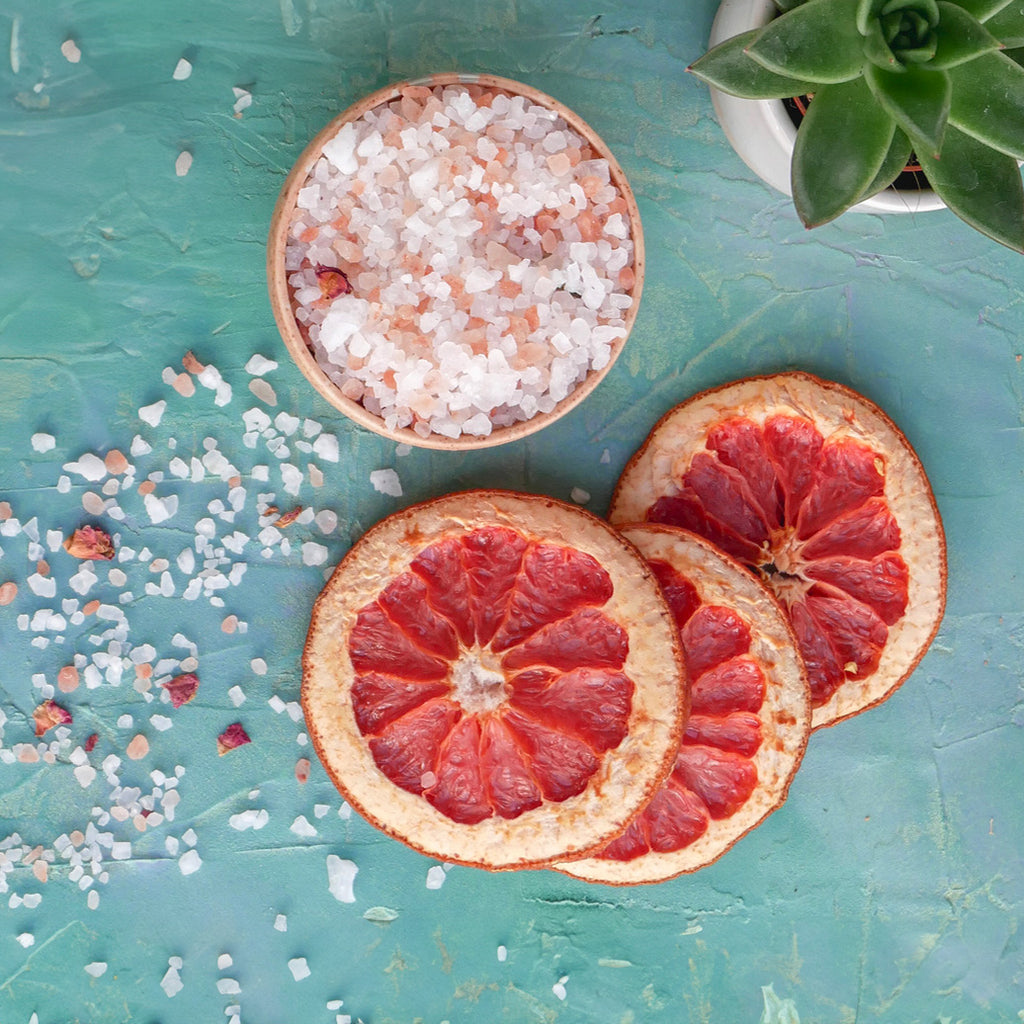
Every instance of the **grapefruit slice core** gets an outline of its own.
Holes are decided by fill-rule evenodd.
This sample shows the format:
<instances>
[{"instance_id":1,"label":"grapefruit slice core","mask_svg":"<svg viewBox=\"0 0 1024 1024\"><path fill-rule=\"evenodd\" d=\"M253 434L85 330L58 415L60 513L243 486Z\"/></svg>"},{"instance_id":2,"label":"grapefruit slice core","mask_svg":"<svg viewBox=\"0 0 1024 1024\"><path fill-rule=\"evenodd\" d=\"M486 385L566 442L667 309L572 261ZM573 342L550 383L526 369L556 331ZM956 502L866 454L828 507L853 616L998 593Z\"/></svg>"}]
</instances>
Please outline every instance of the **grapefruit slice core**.
<instances>
[{"instance_id":1,"label":"grapefruit slice core","mask_svg":"<svg viewBox=\"0 0 1024 1024\"><path fill-rule=\"evenodd\" d=\"M581 510L549 499L490 490L448 496L398 513L371 529L342 561L316 603L304 657L303 704L315 748L341 792L369 821L412 846L443 860L495 868L523 867L581 854L617 835L667 776L683 727L688 692L672 613L639 553L609 525Z\"/></svg>"},{"instance_id":2,"label":"grapefruit slice core","mask_svg":"<svg viewBox=\"0 0 1024 1024\"><path fill-rule=\"evenodd\" d=\"M937 632L945 602L946 566L944 534L930 486L915 453L895 425L872 403L848 389L800 372L748 379L697 395L665 415L624 470L613 499L610 519L617 524L644 521L679 526L699 534L761 575L785 606L809 673L816 727L835 723L885 699L911 672Z\"/></svg>"},{"instance_id":3,"label":"grapefruit slice core","mask_svg":"<svg viewBox=\"0 0 1024 1024\"><path fill-rule=\"evenodd\" d=\"M715 860L784 801L789 785L803 755L811 725L810 693L806 674L784 614L771 592L749 571L696 535L670 526L647 524L623 527L624 534L641 550L654 570L673 610L691 683L691 713L670 777L624 832L592 857L557 866L566 873L586 880L617 884L654 883L703 866Z\"/></svg>"}]
</instances>

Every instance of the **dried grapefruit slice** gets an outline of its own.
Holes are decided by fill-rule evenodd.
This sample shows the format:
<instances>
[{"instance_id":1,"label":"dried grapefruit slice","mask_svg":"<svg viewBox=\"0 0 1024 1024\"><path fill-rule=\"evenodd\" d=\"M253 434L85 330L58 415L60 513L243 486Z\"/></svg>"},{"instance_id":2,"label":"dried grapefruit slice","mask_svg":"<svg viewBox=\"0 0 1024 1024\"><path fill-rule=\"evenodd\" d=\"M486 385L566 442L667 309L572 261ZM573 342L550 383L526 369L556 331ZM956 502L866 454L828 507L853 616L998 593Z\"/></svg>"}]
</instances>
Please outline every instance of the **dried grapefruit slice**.
<instances>
[{"instance_id":1,"label":"dried grapefruit slice","mask_svg":"<svg viewBox=\"0 0 1024 1024\"><path fill-rule=\"evenodd\" d=\"M430 501L396 514L373 527L340 563L315 604L304 654L303 706L314 747L343 796L370 822L424 853L449 861L495 869L533 866L580 855L618 835L670 772L684 723L688 693L676 626L656 580L637 550L607 523L573 506L547 498L496 491L472 491Z\"/></svg>"},{"instance_id":2,"label":"dried grapefruit slice","mask_svg":"<svg viewBox=\"0 0 1024 1024\"><path fill-rule=\"evenodd\" d=\"M676 618L691 686L691 712L674 767L667 781L621 836L593 856L556 867L583 880L613 884L633 884L663 881L713 862L782 803L805 750L811 724L810 692L805 670L785 614L769 590L749 571L697 535L670 526L644 524L622 528L625 536L635 544L655 571Z\"/></svg>"},{"instance_id":3,"label":"dried grapefruit slice","mask_svg":"<svg viewBox=\"0 0 1024 1024\"><path fill-rule=\"evenodd\" d=\"M919 460L902 433L874 404L843 386L796 372L748 379L699 394L664 415L627 466L613 495L611 522L658 521L694 530L761 574L788 611L810 677L815 729L854 715L888 697L912 671L933 639L943 615L946 586L945 538L933 494Z\"/></svg>"}]
</instances>

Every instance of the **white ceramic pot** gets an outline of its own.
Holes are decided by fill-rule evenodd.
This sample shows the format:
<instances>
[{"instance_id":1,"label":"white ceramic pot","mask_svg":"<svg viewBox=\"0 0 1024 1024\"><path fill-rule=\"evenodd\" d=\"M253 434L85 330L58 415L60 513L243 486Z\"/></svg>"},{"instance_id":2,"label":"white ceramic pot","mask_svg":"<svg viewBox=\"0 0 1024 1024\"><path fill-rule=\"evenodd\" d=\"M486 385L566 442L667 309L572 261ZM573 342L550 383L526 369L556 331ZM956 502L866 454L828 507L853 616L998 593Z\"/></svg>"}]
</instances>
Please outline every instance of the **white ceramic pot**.
<instances>
[{"instance_id":1,"label":"white ceramic pot","mask_svg":"<svg viewBox=\"0 0 1024 1024\"><path fill-rule=\"evenodd\" d=\"M712 102L726 137L743 161L767 183L786 195L791 195L790 178L790 163L797 131L781 100L753 100L736 97L711 89ZM778 12L772 0L722 0L712 27L709 48L736 35L766 25ZM906 191L890 187L854 207L858 211L889 213L917 213L943 208L944 204L932 190Z\"/></svg>"}]
</instances>

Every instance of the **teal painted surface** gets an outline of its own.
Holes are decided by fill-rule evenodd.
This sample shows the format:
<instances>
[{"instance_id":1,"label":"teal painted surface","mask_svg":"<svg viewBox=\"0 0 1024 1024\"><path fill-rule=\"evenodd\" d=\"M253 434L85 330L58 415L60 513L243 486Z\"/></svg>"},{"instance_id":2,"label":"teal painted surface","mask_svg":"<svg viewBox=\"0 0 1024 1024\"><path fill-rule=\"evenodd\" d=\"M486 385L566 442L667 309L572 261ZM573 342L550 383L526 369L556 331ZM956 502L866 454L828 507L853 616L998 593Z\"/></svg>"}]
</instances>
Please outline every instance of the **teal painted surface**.
<instances>
[{"instance_id":1,"label":"teal painted surface","mask_svg":"<svg viewBox=\"0 0 1024 1024\"><path fill-rule=\"evenodd\" d=\"M1022 352L1024 262L940 213L908 219L853 215L808 234L785 200L754 180L723 141L705 90L683 74L707 37L715 2L388 2L261 0L245 3L5 2L0 9L0 108L0 494L20 526L35 521L57 594L49 599L27 585L38 556L23 530L0 531L0 582L17 581L18 597L0 610L2 750L34 743L31 712L62 666L110 647L95 615L76 625L62 601L98 599L124 612L126 652L149 643L160 660L187 657L175 634L196 645L201 691L178 710L135 689L133 674L57 696L74 712L70 748L97 732L93 765L116 753L119 784L152 793L154 772L184 767L175 817L139 832L129 821L99 828L132 847L129 860L104 859L96 909L58 854L44 885L27 866L0 862L0 1021L216 1021L232 1005L246 1024L352 1021L757 1022L764 1008L763 985L807 1022L1017 1021L1023 1008L1020 764L1024 666ZM567 498L579 486L602 514L623 464L662 412L702 387L777 368L801 368L842 381L874 399L901 425L928 469L946 525L950 560L949 610L937 641L909 682L882 708L814 736L785 806L711 868L659 886L615 891L544 872L492 875L456 866L427 888L432 863L349 816L314 757L308 783L295 780L295 762L311 755L301 724L267 701L299 699L301 642L324 572L373 521L413 501L465 487L499 485ZM363 94L394 80L447 69L490 72L528 82L576 109L610 144L638 194L648 249L648 279L634 335L609 377L582 407L534 438L485 453L400 452L327 408L288 361L265 300L263 240L285 172L321 124ZM83 789L64 755L53 763L0 763L0 842L45 851L116 801L103 772ZM137 467L116 530L122 546L148 552L79 598L69 583L78 566L46 540L88 520L81 498L101 489L61 467L115 447ZM175 561L209 518L219 544L236 529L254 538L218 568L248 567L218 605L182 599L189 577ZM291 446L287 459L246 443L243 413L255 406L314 420L339 440L337 463ZM258 495L338 513L338 528L290 527L291 551L261 552ZM202 458L208 437L241 475L247 498L230 525L209 504L228 501L228 484L209 474L201 484L175 478L170 460ZM190 349L232 385L232 400L220 407L207 387L185 399L161 379ZM254 398L245 365L255 352L273 360L274 409ZM325 859L332 854L357 864L352 904L331 896ZM175 516L153 525L136 486L158 473L155 494L180 498ZM216 735L239 720L254 742L218 758ZM370 471L395 468L403 497L375 492ZM231 816L266 809L266 827L238 831ZM164 558L176 596L147 593ZM185 876L179 865L192 829L201 867ZM184 988L169 998L160 984L175 956ZM282 461L303 469L299 494L285 492ZM150 753L135 762L124 751L134 734L146 735ZM326 548L324 566L303 565L303 541ZM39 609L66 615L64 627L32 627ZM139 420L138 408L168 402L158 427ZM252 105L234 117L235 86L252 92ZM195 65L187 81L171 79L180 56ZM72 36L83 57L72 65L59 49ZM288 961L304 957L311 975L296 982ZM33 450L35 433L54 435L54 451ZM174 174L181 150L195 157L187 176ZM307 464L323 470L323 487L311 487ZM130 455L136 434L153 450ZM233 614L247 631L221 631ZM301 815L316 834L292 830Z\"/></svg>"}]
</instances>

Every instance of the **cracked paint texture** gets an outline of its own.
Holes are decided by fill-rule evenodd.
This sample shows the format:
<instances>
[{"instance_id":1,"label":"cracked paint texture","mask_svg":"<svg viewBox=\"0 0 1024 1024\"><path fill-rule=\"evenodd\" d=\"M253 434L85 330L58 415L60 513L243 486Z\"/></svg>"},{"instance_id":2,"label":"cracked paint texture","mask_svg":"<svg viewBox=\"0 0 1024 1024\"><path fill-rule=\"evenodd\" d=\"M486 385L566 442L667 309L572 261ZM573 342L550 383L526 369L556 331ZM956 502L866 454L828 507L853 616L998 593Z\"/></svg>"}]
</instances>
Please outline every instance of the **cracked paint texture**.
<instances>
[{"instance_id":1,"label":"cracked paint texture","mask_svg":"<svg viewBox=\"0 0 1024 1024\"><path fill-rule=\"evenodd\" d=\"M70 0L60 5L9 4L0 14L0 231L0 497L17 527L0 528L0 584L16 582L18 596L0 608L0 750L20 754L0 764L0 1021L139 1020L344 1021L538 1020L553 1023L759 1021L767 985L804 1023L1018 1021L1024 1009L1020 785L1024 696L1024 363L1024 262L943 213L892 219L854 213L811 233L800 227L787 200L753 178L722 138L706 90L684 73L707 39L716 0L612 0L598 8L567 0L255 0L245 5ZM306 622L324 574L367 527L398 507L459 488L501 486L568 498L576 487L602 515L623 464L666 409L697 391L744 375L799 367L845 383L876 401L904 430L928 470L948 534L950 585L946 618L934 645L905 686L881 708L813 736L786 805L712 867L661 886L612 890L544 871L494 875L436 864L370 828L344 805L312 754L296 709ZM581 407L530 440L478 453L406 452L349 424L314 395L278 340L264 286L264 238L277 193L291 164L322 124L366 93L395 80L450 69L493 72L543 89L576 110L610 145L637 192L647 247L647 280L634 332L613 372ZM111 620L72 617L95 598L124 613L126 676L53 694L74 716L67 733L34 737L32 712L67 663L109 651ZM135 557L96 569L98 581L86 596L70 587L79 566L47 538L98 518ZM247 566L237 583L190 601L182 595L204 558L187 571L176 561L210 519L215 549L236 529L248 537L219 567ZM201 686L194 700L176 710L140 683L130 653L150 645L155 680L194 655ZM111 493L63 468L84 454L121 450L134 468L130 485ZM336 514L328 530L300 521L266 555L258 538L270 502ZM312 449L313 435L252 431L242 415L254 408L311 422L337 441L337 460ZM192 398L169 386L189 350L232 386L224 405L195 377ZM329 855L357 866L351 904L332 897L324 864ZM90 885L65 853L99 843L89 826L123 846L107 846ZM260 400L246 365L255 352L280 364L264 376L276 404ZM240 479L191 475L212 442ZM167 521L152 523L139 485L179 502ZM240 721L253 742L218 757L215 737ZM400 475L401 499L376 492L368 474L389 467ZM91 733L96 778L83 787L73 758ZM87 493L118 502L123 520L86 514ZM179 802L156 823L144 800L174 788ZM42 557L57 593L45 598L27 584ZM159 426L139 420L139 408L167 401ZM182 989L172 996L160 984L176 957ZM141 732L150 750L133 761L127 743ZM60 51L70 37L82 54L74 65ZM171 78L183 55L193 67L187 80ZM53 435L52 451L34 449L34 434ZM180 152L193 156L187 175L174 172ZM246 495L229 523L233 485ZM119 801L132 813L100 823ZM253 98L236 117L236 87ZM299 467L293 494L280 468ZM128 454L137 435L151 452Z\"/></svg>"}]
</instances>

